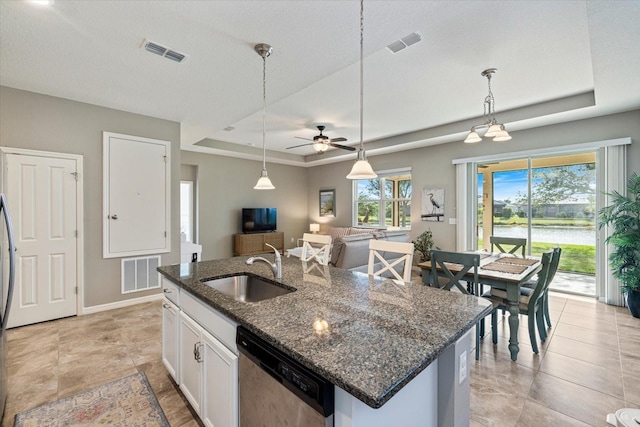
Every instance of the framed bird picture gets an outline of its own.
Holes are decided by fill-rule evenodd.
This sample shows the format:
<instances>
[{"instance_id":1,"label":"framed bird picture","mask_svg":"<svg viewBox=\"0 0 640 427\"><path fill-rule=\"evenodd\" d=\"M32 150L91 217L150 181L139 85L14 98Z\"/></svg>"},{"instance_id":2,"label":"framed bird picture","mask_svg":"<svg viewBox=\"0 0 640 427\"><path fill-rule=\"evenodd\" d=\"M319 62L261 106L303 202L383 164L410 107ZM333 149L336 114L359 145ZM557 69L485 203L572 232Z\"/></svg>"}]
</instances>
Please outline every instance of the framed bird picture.
<instances>
[{"instance_id":1,"label":"framed bird picture","mask_svg":"<svg viewBox=\"0 0 640 427\"><path fill-rule=\"evenodd\" d=\"M444 189L422 189L421 219L423 221L431 221L444 222L445 203L444 194Z\"/></svg>"}]
</instances>

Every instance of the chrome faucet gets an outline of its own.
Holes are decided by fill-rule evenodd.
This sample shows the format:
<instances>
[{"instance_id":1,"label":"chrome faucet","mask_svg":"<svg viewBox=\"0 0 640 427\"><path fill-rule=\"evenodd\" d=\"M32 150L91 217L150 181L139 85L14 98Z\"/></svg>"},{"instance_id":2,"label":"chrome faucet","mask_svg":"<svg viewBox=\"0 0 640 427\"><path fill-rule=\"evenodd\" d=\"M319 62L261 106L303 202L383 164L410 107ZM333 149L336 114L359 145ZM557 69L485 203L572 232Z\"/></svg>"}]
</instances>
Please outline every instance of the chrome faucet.
<instances>
[{"instance_id":1,"label":"chrome faucet","mask_svg":"<svg viewBox=\"0 0 640 427\"><path fill-rule=\"evenodd\" d=\"M275 253L275 262L271 263L270 261L263 257L251 257L246 260L246 265L252 265L256 261L261 261L267 263L271 268L273 272L275 280L282 280L282 263L281 256L278 250L273 246L267 243L264 244L273 249Z\"/></svg>"}]
</instances>

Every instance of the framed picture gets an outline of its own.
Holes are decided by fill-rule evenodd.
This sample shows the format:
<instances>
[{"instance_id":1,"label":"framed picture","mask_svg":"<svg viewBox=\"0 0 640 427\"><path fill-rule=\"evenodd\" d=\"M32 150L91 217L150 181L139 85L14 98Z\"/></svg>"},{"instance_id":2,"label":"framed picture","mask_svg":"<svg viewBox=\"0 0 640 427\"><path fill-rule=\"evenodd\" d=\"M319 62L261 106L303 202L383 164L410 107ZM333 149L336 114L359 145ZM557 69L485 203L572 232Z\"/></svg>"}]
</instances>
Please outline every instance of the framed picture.
<instances>
[{"instance_id":1,"label":"framed picture","mask_svg":"<svg viewBox=\"0 0 640 427\"><path fill-rule=\"evenodd\" d=\"M440 222L444 221L444 207L445 203L444 194L444 189L422 189L422 206L421 221L436 221Z\"/></svg>"},{"instance_id":2,"label":"framed picture","mask_svg":"<svg viewBox=\"0 0 640 427\"><path fill-rule=\"evenodd\" d=\"M319 216L335 216L335 188L330 190L320 190L319 195Z\"/></svg>"}]
</instances>

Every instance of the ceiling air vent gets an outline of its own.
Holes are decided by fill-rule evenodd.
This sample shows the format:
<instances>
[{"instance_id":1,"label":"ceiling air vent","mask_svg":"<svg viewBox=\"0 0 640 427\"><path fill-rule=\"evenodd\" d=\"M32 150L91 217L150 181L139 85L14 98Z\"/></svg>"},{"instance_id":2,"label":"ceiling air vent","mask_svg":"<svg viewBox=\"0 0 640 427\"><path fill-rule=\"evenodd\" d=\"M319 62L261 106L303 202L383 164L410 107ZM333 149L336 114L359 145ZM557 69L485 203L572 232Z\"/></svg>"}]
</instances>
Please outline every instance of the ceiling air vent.
<instances>
[{"instance_id":1,"label":"ceiling air vent","mask_svg":"<svg viewBox=\"0 0 640 427\"><path fill-rule=\"evenodd\" d=\"M420 34L416 33L412 33L404 37L399 40L395 41L386 47L386 48L394 54L422 40Z\"/></svg>"},{"instance_id":2,"label":"ceiling air vent","mask_svg":"<svg viewBox=\"0 0 640 427\"><path fill-rule=\"evenodd\" d=\"M172 50L169 48L149 40L145 39L142 46L146 51L162 56L166 58L180 63L187 59L188 55Z\"/></svg>"}]
</instances>

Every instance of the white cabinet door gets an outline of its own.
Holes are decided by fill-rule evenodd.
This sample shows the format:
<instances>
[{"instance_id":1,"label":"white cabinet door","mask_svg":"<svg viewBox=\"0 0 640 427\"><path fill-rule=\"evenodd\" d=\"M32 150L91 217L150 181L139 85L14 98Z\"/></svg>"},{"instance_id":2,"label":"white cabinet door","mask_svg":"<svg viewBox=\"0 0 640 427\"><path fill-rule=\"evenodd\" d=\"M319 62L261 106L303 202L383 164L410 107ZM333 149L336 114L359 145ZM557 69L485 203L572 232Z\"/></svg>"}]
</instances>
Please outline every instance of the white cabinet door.
<instances>
[{"instance_id":1,"label":"white cabinet door","mask_svg":"<svg viewBox=\"0 0 640 427\"><path fill-rule=\"evenodd\" d=\"M203 379L203 398L201 419L206 426L213 427L234 427L238 425L238 357L230 351L219 341L207 332L203 330L203 350L204 354Z\"/></svg>"},{"instance_id":2,"label":"white cabinet door","mask_svg":"<svg viewBox=\"0 0 640 427\"><path fill-rule=\"evenodd\" d=\"M179 309L166 298L163 301L162 321L163 325L162 358L163 363L170 374L177 383L179 383L179 342L178 338L179 324Z\"/></svg>"},{"instance_id":3,"label":"white cabinet door","mask_svg":"<svg viewBox=\"0 0 640 427\"><path fill-rule=\"evenodd\" d=\"M103 174L104 222L103 257L108 258L162 253L170 251L170 149L171 142L104 132L103 137Z\"/></svg>"},{"instance_id":4,"label":"white cabinet door","mask_svg":"<svg viewBox=\"0 0 640 427\"><path fill-rule=\"evenodd\" d=\"M180 311L179 320L179 331L180 351L179 358L180 362L179 377L180 378L179 385L181 390L197 414L201 416L202 380L202 361L203 361L201 336L203 331L201 327L185 314Z\"/></svg>"}]
</instances>

